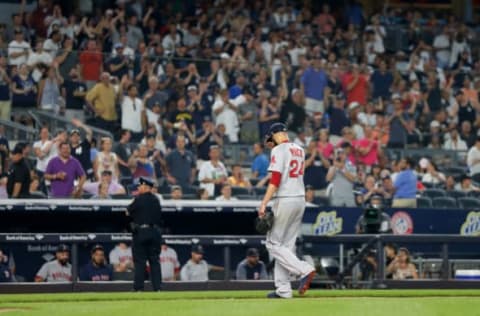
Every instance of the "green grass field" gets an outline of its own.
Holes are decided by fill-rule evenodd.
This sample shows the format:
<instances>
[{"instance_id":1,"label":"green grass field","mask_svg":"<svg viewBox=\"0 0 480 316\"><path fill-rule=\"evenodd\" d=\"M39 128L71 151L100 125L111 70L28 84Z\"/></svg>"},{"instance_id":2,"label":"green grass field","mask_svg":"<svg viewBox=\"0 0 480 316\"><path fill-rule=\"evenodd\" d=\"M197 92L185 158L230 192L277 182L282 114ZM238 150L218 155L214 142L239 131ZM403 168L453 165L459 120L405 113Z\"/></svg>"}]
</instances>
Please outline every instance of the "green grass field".
<instances>
[{"instance_id":1,"label":"green grass field","mask_svg":"<svg viewBox=\"0 0 480 316\"><path fill-rule=\"evenodd\" d=\"M162 316L174 315L179 316L187 315L192 316L238 315L261 316L271 315L278 316L337 315L396 316L419 315L423 316L436 315L480 315L480 290L346 290L342 291L324 290L310 290L306 296L287 300L280 299L270 300L265 298L265 292L253 291L217 292L171 292L149 293L91 293L57 294L0 295L0 315L63 315L72 316L81 315L90 316L95 315L110 316L136 315L145 316L151 315Z\"/></svg>"}]
</instances>

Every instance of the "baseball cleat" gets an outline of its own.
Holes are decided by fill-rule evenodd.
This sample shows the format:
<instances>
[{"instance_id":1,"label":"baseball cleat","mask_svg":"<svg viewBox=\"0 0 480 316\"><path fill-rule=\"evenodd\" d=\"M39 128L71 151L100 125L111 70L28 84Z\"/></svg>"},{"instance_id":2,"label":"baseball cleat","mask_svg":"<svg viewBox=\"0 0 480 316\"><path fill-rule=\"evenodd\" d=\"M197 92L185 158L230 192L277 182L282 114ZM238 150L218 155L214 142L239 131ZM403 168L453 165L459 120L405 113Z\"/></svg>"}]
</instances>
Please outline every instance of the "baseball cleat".
<instances>
[{"instance_id":1,"label":"baseball cleat","mask_svg":"<svg viewBox=\"0 0 480 316\"><path fill-rule=\"evenodd\" d=\"M271 292L267 294L267 298L283 298L280 296L274 291L275 292Z\"/></svg>"},{"instance_id":2,"label":"baseball cleat","mask_svg":"<svg viewBox=\"0 0 480 316\"><path fill-rule=\"evenodd\" d=\"M300 284L298 290L299 294L302 295L309 289L311 282L315 276L317 272L313 271L308 274L300 279Z\"/></svg>"}]
</instances>

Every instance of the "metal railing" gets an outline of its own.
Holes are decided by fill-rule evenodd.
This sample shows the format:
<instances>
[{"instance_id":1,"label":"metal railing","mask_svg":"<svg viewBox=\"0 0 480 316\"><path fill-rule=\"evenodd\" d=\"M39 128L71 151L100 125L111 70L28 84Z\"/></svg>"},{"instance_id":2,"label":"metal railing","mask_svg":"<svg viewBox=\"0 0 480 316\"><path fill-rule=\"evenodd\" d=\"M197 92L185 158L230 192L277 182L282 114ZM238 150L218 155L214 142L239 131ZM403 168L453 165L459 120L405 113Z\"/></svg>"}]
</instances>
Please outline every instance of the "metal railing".
<instances>
[{"instance_id":1,"label":"metal railing","mask_svg":"<svg viewBox=\"0 0 480 316\"><path fill-rule=\"evenodd\" d=\"M43 126L46 122L49 126L49 130L53 132L60 130L68 130L74 128L71 122L67 119L63 117L55 115L52 113L37 110L33 110L28 112L31 117L35 120L37 126ZM113 136L111 132L101 129L96 127L88 126L93 132L93 137L99 139L103 137L109 137L113 139Z\"/></svg>"},{"instance_id":2,"label":"metal railing","mask_svg":"<svg viewBox=\"0 0 480 316\"><path fill-rule=\"evenodd\" d=\"M20 140L30 142L30 143L34 141L38 138L38 133L36 129L24 125L19 123L13 122L9 120L0 119L0 123L4 128L5 133L5 137L10 140Z\"/></svg>"}]
</instances>

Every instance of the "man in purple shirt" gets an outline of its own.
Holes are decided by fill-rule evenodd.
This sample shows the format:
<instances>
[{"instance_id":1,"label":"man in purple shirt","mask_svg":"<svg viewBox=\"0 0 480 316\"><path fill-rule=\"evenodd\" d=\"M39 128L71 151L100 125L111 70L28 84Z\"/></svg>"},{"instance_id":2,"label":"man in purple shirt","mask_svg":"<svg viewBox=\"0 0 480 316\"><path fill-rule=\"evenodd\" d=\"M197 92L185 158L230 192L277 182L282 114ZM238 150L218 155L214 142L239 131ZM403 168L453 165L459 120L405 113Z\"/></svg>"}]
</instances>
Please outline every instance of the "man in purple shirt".
<instances>
[{"instance_id":1,"label":"man in purple shirt","mask_svg":"<svg viewBox=\"0 0 480 316\"><path fill-rule=\"evenodd\" d=\"M82 188L86 178L85 173L79 161L73 157L71 157L71 149L68 143L64 142L59 145L59 155L51 159L48 164L45 173L45 179L51 181L51 196L55 198L67 198L69 197L80 198L82 194ZM74 186L74 181L78 179L78 184L76 188Z\"/></svg>"},{"instance_id":2,"label":"man in purple shirt","mask_svg":"<svg viewBox=\"0 0 480 316\"><path fill-rule=\"evenodd\" d=\"M99 191L99 184L104 182L108 184L108 194L111 195L117 195L126 194L125 188L119 183L112 178L112 174L111 170L103 170L100 181L92 182L88 182L84 184L83 189L86 192L93 194L93 195L97 195Z\"/></svg>"}]
</instances>

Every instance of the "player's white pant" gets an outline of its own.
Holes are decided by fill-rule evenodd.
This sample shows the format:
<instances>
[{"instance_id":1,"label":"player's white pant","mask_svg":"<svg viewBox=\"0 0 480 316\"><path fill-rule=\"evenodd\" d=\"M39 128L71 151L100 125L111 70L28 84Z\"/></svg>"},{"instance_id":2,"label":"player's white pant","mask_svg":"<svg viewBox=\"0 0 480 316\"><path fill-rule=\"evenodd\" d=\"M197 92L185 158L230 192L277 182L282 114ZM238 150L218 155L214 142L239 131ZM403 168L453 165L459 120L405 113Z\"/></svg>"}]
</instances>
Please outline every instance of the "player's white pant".
<instances>
[{"instance_id":1,"label":"player's white pant","mask_svg":"<svg viewBox=\"0 0 480 316\"><path fill-rule=\"evenodd\" d=\"M276 198L272 209L274 214L274 223L272 228L267 235L266 246L271 256L275 259L274 276L276 291L278 295L288 298L293 296L290 282L290 275L300 276L304 276L315 270L312 266L306 262L298 259L295 253L295 243L300 230L305 207L305 199L302 197L294 197L290 198Z\"/></svg>"}]
</instances>

